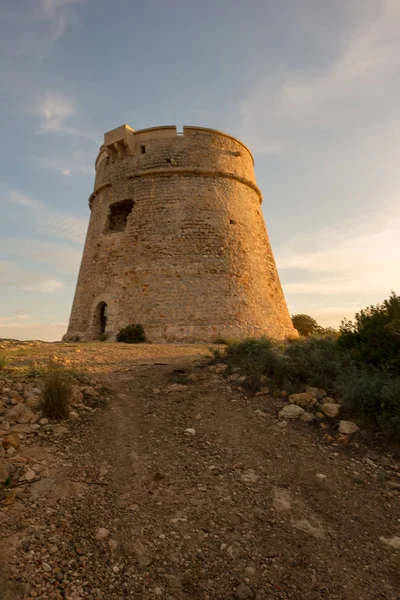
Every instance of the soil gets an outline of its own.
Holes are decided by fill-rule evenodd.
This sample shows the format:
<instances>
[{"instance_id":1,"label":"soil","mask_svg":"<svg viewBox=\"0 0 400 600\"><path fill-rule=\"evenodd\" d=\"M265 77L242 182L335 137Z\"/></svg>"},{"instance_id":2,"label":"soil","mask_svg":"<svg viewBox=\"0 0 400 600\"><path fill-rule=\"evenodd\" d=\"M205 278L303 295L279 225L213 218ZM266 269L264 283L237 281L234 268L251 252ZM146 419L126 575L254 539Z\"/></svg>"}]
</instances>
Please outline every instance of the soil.
<instances>
[{"instance_id":1,"label":"soil","mask_svg":"<svg viewBox=\"0 0 400 600\"><path fill-rule=\"evenodd\" d=\"M40 478L19 487L16 503L0 509L2 576L0 580L0 599L54 598L119 600L124 598L185 600L244 599L273 600L400 600L400 550L383 542L400 535L400 470L395 451L373 450L358 431L343 445L325 432L334 426L329 419L312 423L290 420L285 428L277 417L286 400L266 395L251 395L228 381L205 359L208 349L203 346L81 344L38 344L26 346L8 344L15 370L56 353L74 369L87 372L108 389L106 407L78 419L50 438L40 437L18 452L21 458L39 466Z\"/></svg>"}]
</instances>

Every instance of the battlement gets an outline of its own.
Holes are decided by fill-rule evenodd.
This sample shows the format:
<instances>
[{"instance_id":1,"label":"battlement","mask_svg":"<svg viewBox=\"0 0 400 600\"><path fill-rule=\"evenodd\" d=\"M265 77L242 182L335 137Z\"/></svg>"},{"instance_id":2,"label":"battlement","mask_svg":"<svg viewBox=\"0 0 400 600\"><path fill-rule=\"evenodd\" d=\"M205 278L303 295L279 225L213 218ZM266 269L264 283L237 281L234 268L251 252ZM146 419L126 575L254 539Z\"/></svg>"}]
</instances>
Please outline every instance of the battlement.
<instances>
[{"instance_id":1,"label":"battlement","mask_svg":"<svg viewBox=\"0 0 400 600\"><path fill-rule=\"evenodd\" d=\"M221 131L209 128L193 126L184 126L182 132L177 130L177 126L161 126L135 130L125 124L104 134L104 143L101 147L96 162L96 168L101 159L108 157L114 159L128 154L133 155L140 145L157 140L186 137L187 138L206 137L220 136L228 139L243 148L250 157L254 166L254 159L251 152L245 144L233 136Z\"/></svg>"}]
</instances>

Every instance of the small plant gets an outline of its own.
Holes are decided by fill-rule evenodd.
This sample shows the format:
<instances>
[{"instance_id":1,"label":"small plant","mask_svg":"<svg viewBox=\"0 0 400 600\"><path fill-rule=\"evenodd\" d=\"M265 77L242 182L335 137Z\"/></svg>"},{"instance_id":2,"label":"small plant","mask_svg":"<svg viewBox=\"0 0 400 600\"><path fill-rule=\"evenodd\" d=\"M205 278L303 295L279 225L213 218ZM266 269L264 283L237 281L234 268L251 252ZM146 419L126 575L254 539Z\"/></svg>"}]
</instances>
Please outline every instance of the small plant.
<instances>
[{"instance_id":1,"label":"small plant","mask_svg":"<svg viewBox=\"0 0 400 600\"><path fill-rule=\"evenodd\" d=\"M53 359L51 359L48 364L44 378L44 388L41 405L41 410L46 417L57 420L67 418L69 413L69 404L72 394L72 382L69 372L60 364Z\"/></svg>"},{"instance_id":2,"label":"small plant","mask_svg":"<svg viewBox=\"0 0 400 600\"><path fill-rule=\"evenodd\" d=\"M27 377L32 378L42 378L46 375L46 370L44 365L36 362L37 361L33 361L31 365L29 366L27 374Z\"/></svg>"},{"instance_id":3,"label":"small plant","mask_svg":"<svg viewBox=\"0 0 400 600\"><path fill-rule=\"evenodd\" d=\"M0 370L5 369L8 364L8 358L5 353L0 353Z\"/></svg>"},{"instance_id":4,"label":"small plant","mask_svg":"<svg viewBox=\"0 0 400 600\"><path fill-rule=\"evenodd\" d=\"M116 337L117 342L128 343L142 343L146 342L145 332L143 326L140 324L131 324L121 329L118 333Z\"/></svg>"},{"instance_id":5,"label":"small plant","mask_svg":"<svg viewBox=\"0 0 400 600\"><path fill-rule=\"evenodd\" d=\"M99 340L100 342L104 342L108 340L110 336L110 334L105 332L100 335Z\"/></svg>"}]
</instances>

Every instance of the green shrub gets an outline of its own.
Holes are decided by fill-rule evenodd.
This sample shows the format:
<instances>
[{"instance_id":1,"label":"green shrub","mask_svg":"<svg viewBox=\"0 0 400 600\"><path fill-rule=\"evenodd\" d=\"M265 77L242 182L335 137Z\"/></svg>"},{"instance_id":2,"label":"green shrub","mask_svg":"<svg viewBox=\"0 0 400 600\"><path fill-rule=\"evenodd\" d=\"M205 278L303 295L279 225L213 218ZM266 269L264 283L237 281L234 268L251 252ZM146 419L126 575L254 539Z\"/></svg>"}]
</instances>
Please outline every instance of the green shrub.
<instances>
[{"instance_id":1,"label":"green shrub","mask_svg":"<svg viewBox=\"0 0 400 600\"><path fill-rule=\"evenodd\" d=\"M292 389L301 389L308 385L322 388L331 393L335 388L337 379L349 368L351 361L349 354L338 347L334 337L309 337L311 338L290 341L285 351L290 367L288 375Z\"/></svg>"},{"instance_id":2,"label":"green shrub","mask_svg":"<svg viewBox=\"0 0 400 600\"><path fill-rule=\"evenodd\" d=\"M100 343L101 342L104 342L108 340L110 336L110 334L108 333L102 333L99 338Z\"/></svg>"},{"instance_id":3,"label":"green shrub","mask_svg":"<svg viewBox=\"0 0 400 600\"><path fill-rule=\"evenodd\" d=\"M41 409L44 415L49 418L59 420L68 417L69 409L69 404L72 394L72 381L69 372L60 364L51 359L48 364L44 378L44 388L41 405Z\"/></svg>"},{"instance_id":4,"label":"green shrub","mask_svg":"<svg viewBox=\"0 0 400 600\"><path fill-rule=\"evenodd\" d=\"M146 342L145 332L143 326L139 324L134 324L126 326L119 331L116 337L117 342L130 343L141 343Z\"/></svg>"},{"instance_id":5,"label":"green shrub","mask_svg":"<svg viewBox=\"0 0 400 600\"><path fill-rule=\"evenodd\" d=\"M384 369L396 375L400 375L400 296L392 292L389 299L378 305L368 307L355 315L355 321L344 320L341 325L338 345L343 348L349 350L354 360L360 363Z\"/></svg>"},{"instance_id":6,"label":"green shrub","mask_svg":"<svg viewBox=\"0 0 400 600\"><path fill-rule=\"evenodd\" d=\"M387 372L365 367L361 368L354 365L344 375L338 379L336 389L338 395L351 414L362 420L364 424L374 427L394 439L400 440L400 377L392 377Z\"/></svg>"},{"instance_id":7,"label":"green shrub","mask_svg":"<svg viewBox=\"0 0 400 600\"><path fill-rule=\"evenodd\" d=\"M249 339L239 342L234 342L228 345L224 353L219 357L228 364L227 374L229 375L236 366L247 378L247 385L253 390L259 389L267 379L273 387L279 387L283 384L287 370L287 361L279 345L267 338L263 337L258 339Z\"/></svg>"},{"instance_id":8,"label":"green shrub","mask_svg":"<svg viewBox=\"0 0 400 600\"><path fill-rule=\"evenodd\" d=\"M322 328L318 324L315 319L308 315L304 314L297 314L292 316L292 321L294 328L298 331L300 335L306 337L319 333Z\"/></svg>"},{"instance_id":9,"label":"green shrub","mask_svg":"<svg viewBox=\"0 0 400 600\"><path fill-rule=\"evenodd\" d=\"M8 358L6 354L4 353L0 353L0 370L5 369L8 364Z\"/></svg>"}]
</instances>

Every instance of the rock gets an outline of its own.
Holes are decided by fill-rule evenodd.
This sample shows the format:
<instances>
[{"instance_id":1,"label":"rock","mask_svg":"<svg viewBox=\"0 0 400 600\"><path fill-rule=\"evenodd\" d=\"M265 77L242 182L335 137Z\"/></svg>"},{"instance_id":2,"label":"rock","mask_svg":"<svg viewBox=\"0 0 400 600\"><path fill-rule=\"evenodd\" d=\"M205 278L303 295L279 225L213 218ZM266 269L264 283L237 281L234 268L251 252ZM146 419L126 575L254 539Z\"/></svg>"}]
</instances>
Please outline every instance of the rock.
<instances>
[{"instance_id":1,"label":"rock","mask_svg":"<svg viewBox=\"0 0 400 600\"><path fill-rule=\"evenodd\" d=\"M201 413L197 413L195 417L195 420L201 420L202 416Z\"/></svg>"},{"instance_id":2,"label":"rock","mask_svg":"<svg viewBox=\"0 0 400 600\"><path fill-rule=\"evenodd\" d=\"M185 428L185 433L187 433L191 435L195 435L196 434L196 430L193 428L187 428L186 430Z\"/></svg>"},{"instance_id":3,"label":"rock","mask_svg":"<svg viewBox=\"0 0 400 600\"><path fill-rule=\"evenodd\" d=\"M6 406L3 402L0 401L0 415L3 415L5 412L7 407Z\"/></svg>"},{"instance_id":4,"label":"rock","mask_svg":"<svg viewBox=\"0 0 400 600\"><path fill-rule=\"evenodd\" d=\"M0 458L0 484L7 480L8 477L11 469L11 464L6 460L2 458Z\"/></svg>"},{"instance_id":5,"label":"rock","mask_svg":"<svg viewBox=\"0 0 400 600\"><path fill-rule=\"evenodd\" d=\"M24 474L20 477L20 481L32 481L36 478L36 474L35 471L29 468L23 473Z\"/></svg>"},{"instance_id":6,"label":"rock","mask_svg":"<svg viewBox=\"0 0 400 600\"><path fill-rule=\"evenodd\" d=\"M316 400L311 394L307 393L296 393L298 394L293 394L289 396L289 402L298 406L305 408L312 406L316 403Z\"/></svg>"},{"instance_id":7,"label":"rock","mask_svg":"<svg viewBox=\"0 0 400 600\"><path fill-rule=\"evenodd\" d=\"M284 420L279 422L278 421L277 425L279 428L283 428L282 429L287 427L288 426L288 422Z\"/></svg>"},{"instance_id":8,"label":"rock","mask_svg":"<svg viewBox=\"0 0 400 600\"><path fill-rule=\"evenodd\" d=\"M381 542L390 547L396 549L400 550L400 537L396 536L393 537L389 539L382 536L379 538Z\"/></svg>"},{"instance_id":9,"label":"rock","mask_svg":"<svg viewBox=\"0 0 400 600\"><path fill-rule=\"evenodd\" d=\"M253 593L251 589L243 582L242 581L236 591L236 597L240 599L241 600L245 600L252 597Z\"/></svg>"},{"instance_id":10,"label":"rock","mask_svg":"<svg viewBox=\"0 0 400 600\"><path fill-rule=\"evenodd\" d=\"M263 411L259 409L257 409L256 411L255 409L255 414L263 418L266 418L268 414Z\"/></svg>"},{"instance_id":11,"label":"rock","mask_svg":"<svg viewBox=\"0 0 400 600\"><path fill-rule=\"evenodd\" d=\"M118 546L118 542L116 540L112 539L111 538L108 542L108 545L112 553L115 551Z\"/></svg>"},{"instance_id":12,"label":"rock","mask_svg":"<svg viewBox=\"0 0 400 600\"><path fill-rule=\"evenodd\" d=\"M291 509L291 500L289 491L285 489L276 488L274 491L274 497L272 503L273 508L278 512L287 511Z\"/></svg>"},{"instance_id":13,"label":"rock","mask_svg":"<svg viewBox=\"0 0 400 600\"><path fill-rule=\"evenodd\" d=\"M287 419L296 419L301 417L305 412L305 410L301 407L295 404L287 404L279 413L279 417Z\"/></svg>"},{"instance_id":14,"label":"rock","mask_svg":"<svg viewBox=\"0 0 400 600\"><path fill-rule=\"evenodd\" d=\"M16 449L19 448L20 444L20 440L17 434L15 433L10 433L2 438L2 444L4 449L9 450L7 449L12 448Z\"/></svg>"},{"instance_id":15,"label":"rock","mask_svg":"<svg viewBox=\"0 0 400 600\"><path fill-rule=\"evenodd\" d=\"M319 472L316 476L318 479L323 480L327 478L327 475L320 473Z\"/></svg>"},{"instance_id":16,"label":"rock","mask_svg":"<svg viewBox=\"0 0 400 600\"><path fill-rule=\"evenodd\" d=\"M241 475L241 480L247 483L255 483L259 480L259 476L257 475L253 469L249 469Z\"/></svg>"},{"instance_id":17,"label":"rock","mask_svg":"<svg viewBox=\"0 0 400 600\"><path fill-rule=\"evenodd\" d=\"M25 404L33 411L39 411L42 400L41 397L36 395L32 395L27 398Z\"/></svg>"},{"instance_id":18,"label":"rock","mask_svg":"<svg viewBox=\"0 0 400 600\"><path fill-rule=\"evenodd\" d=\"M321 526L313 526L309 521L305 519L300 519L302 520L292 522L291 525L296 529L307 533L317 539L321 539L325 537L325 532Z\"/></svg>"},{"instance_id":19,"label":"rock","mask_svg":"<svg viewBox=\"0 0 400 600\"><path fill-rule=\"evenodd\" d=\"M95 539L99 541L102 541L108 538L110 532L109 531L108 529L101 527L99 527L95 535Z\"/></svg>"},{"instance_id":20,"label":"rock","mask_svg":"<svg viewBox=\"0 0 400 600\"><path fill-rule=\"evenodd\" d=\"M325 404L330 403L337 404L337 402L332 398L327 396L323 398L320 401L322 405Z\"/></svg>"},{"instance_id":21,"label":"rock","mask_svg":"<svg viewBox=\"0 0 400 600\"><path fill-rule=\"evenodd\" d=\"M93 387L89 386L84 389L84 394L90 397L96 397L99 395L98 393ZM73 398L76 400L76 397Z\"/></svg>"},{"instance_id":22,"label":"rock","mask_svg":"<svg viewBox=\"0 0 400 600\"><path fill-rule=\"evenodd\" d=\"M54 435L59 436L63 435L68 433L69 429L64 426L60 425L54 425L54 427L52 428Z\"/></svg>"},{"instance_id":23,"label":"rock","mask_svg":"<svg viewBox=\"0 0 400 600\"><path fill-rule=\"evenodd\" d=\"M355 423L350 421L340 420L339 425L339 432L342 434L349 435L359 430L359 428Z\"/></svg>"},{"instance_id":24,"label":"rock","mask_svg":"<svg viewBox=\"0 0 400 600\"><path fill-rule=\"evenodd\" d=\"M327 416L332 418L336 417L339 413L340 409L341 408L339 404L331 402L322 405L322 412Z\"/></svg>"},{"instance_id":25,"label":"rock","mask_svg":"<svg viewBox=\"0 0 400 600\"><path fill-rule=\"evenodd\" d=\"M29 407L23 404L17 404L6 413L6 419L10 422L25 424L31 423L35 418L35 414L31 411Z\"/></svg>"},{"instance_id":26,"label":"rock","mask_svg":"<svg viewBox=\"0 0 400 600\"><path fill-rule=\"evenodd\" d=\"M311 395L315 400L319 401L323 399L326 395L326 393L324 389L313 387L307 387L306 392L307 393Z\"/></svg>"},{"instance_id":27,"label":"rock","mask_svg":"<svg viewBox=\"0 0 400 600\"><path fill-rule=\"evenodd\" d=\"M10 506L14 504L16 502L18 494L21 490L21 488L15 488L8 490L5 494L4 501L3 499L2 504L5 506Z\"/></svg>"},{"instance_id":28,"label":"rock","mask_svg":"<svg viewBox=\"0 0 400 600\"><path fill-rule=\"evenodd\" d=\"M31 433L31 425L29 424L16 424L11 427L11 431L14 433L27 434Z\"/></svg>"},{"instance_id":29,"label":"rock","mask_svg":"<svg viewBox=\"0 0 400 600\"><path fill-rule=\"evenodd\" d=\"M235 541L228 547L227 552L229 556L236 560L236 559L241 557L245 554L243 549L239 543Z\"/></svg>"},{"instance_id":30,"label":"rock","mask_svg":"<svg viewBox=\"0 0 400 600\"><path fill-rule=\"evenodd\" d=\"M300 416L300 420L304 421L305 422L310 422L314 420L315 418L313 414L308 412L305 412L304 414Z\"/></svg>"},{"instance_id":31,"label":"rock","mask_svg":"<svg viewBox=\"0 0 400 600\"><path fill-rule=\"evenodd\" d=\"M52 570L51 566L48 563L44 562L43 561L42 566L44 571L48 573L50 573Z\"/></svg>"},{"instance_id":32,"label":"rock","mask_svg":"<svg viewBox=\"0 0 400 600\"><path fill-rule=\"evenodd\" d=\"M72 421L80 419L79 418L79 414L75 411L70 411L68 415L69 420L73 420Z\"/></svg>"}]
</instances>

